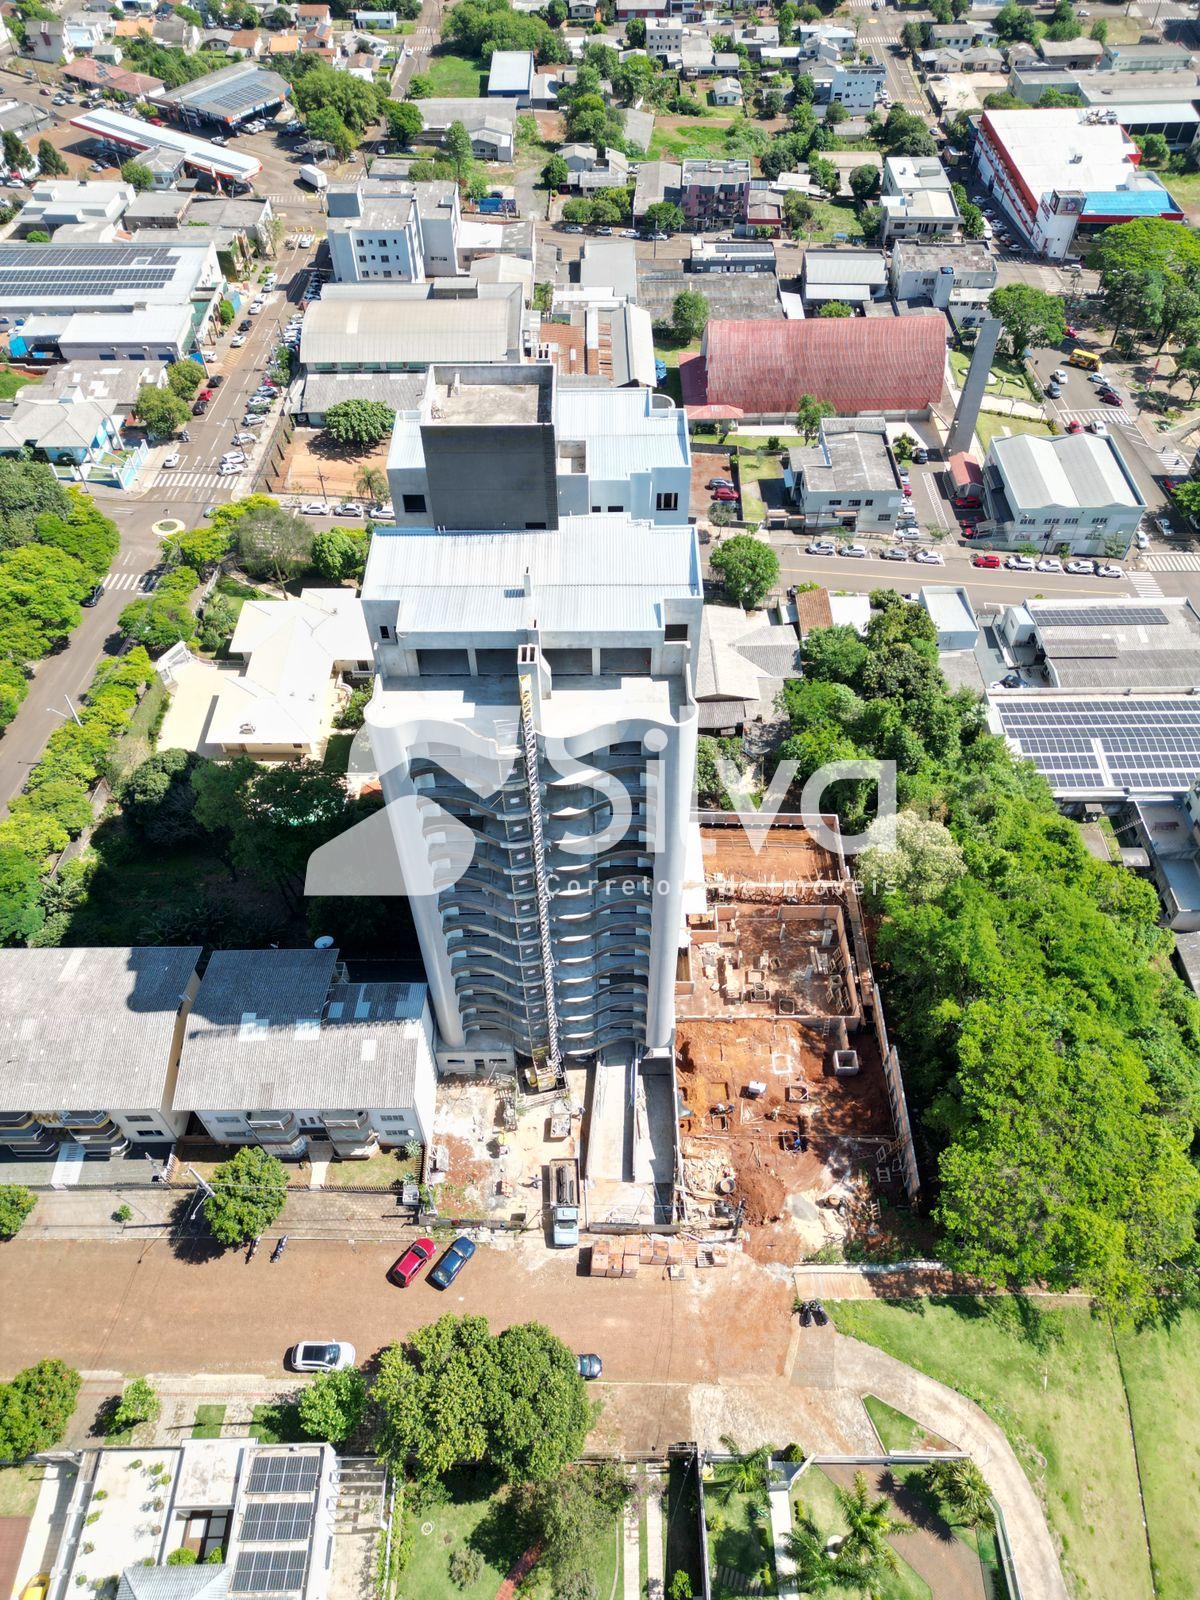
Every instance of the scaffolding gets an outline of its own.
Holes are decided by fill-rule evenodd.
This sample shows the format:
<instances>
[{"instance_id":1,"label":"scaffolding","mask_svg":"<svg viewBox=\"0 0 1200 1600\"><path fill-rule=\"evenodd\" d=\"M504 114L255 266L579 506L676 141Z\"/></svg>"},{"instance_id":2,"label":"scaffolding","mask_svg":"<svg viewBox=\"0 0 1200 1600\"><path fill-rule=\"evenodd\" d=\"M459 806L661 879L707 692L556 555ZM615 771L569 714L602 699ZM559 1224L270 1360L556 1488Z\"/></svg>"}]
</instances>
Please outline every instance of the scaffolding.
<instances>
[{"instance_id":1,"label":"scaffolding","mask_svg":"<svg viewBox=\"0 0 1200 1600\"><path fill-rule=\"evenodd\" d=\"M561 1078L561 1058L553 974L553 957L550 927L550 898L545 866L538 749L533 710L533 698L530 676L522 674L519 680L523 754L529 801L530 826L533 854L533 868L546 1022L546 1046L532 1048L534 1086L539 1091L552 1089Z\"/></svg>"}]
</instances>

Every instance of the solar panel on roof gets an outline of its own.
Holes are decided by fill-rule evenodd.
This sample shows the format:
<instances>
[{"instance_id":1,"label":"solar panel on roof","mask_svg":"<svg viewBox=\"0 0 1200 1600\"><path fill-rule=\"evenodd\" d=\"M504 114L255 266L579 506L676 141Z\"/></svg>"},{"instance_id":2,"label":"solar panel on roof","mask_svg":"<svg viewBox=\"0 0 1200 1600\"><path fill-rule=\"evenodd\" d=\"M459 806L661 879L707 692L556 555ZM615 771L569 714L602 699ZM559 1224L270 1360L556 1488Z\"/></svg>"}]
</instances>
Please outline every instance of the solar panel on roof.
<instances>
[{"instance_id":1,"label":"solar panel on roof","mask_svg":"<svg viewBox=\"0 0 1200 1600\"><path fill-rule=\"evenodd\" d=\"M243 1519L240 1536L243 1543L278 1543L306 1541L311 1526L313 1511L311 1502L276 1502L252 1503L247 1506Z\"/></svg>"},{"instance_id":2,"label":"solar panel on roof","mask_svg":"<svg viewBox=\"0 0 1200 1600\"><path fill-rule=\"evenodd\" d=\"M1160 607L1139 608L1135 607L1108 606L1091 609L1063 607L1038 607L1034 611L1035 620L1041 627L1164 626L1169 626L1169 617Z\"/></svg>"},{"instance_id":3,"label":"solar panel on roof","mask_svg":"<svg viewBox=\"0 0 1200 1600\"><path fill-rule=\"evenodd\" d=\"M307 1561L307 1550L255 1550L242 1552L238 1555L227 1591L232 1595L251 1595L258 1596L296 1594L302 1592Z\"/></svg>"},{"instance_id":4,"label":"solar panel on roof","mask_svg":"<svg viewBox=\"0 0 1200 1600\"><path fill-rule=\"evenodd\" d=\"M279 1456L257 1458L252 1466L248 1492L259 1494L297 1493L312 1494L319 1479L320 1467L319 1459L311 1454L299 1457Z\"/></svg>"},{"instance_id":5,"label":"solar panel on roof","mask_svg":"<svg viewBox=\"0 0 1200 1600\"><path fill-rule=\"evenodd\" d=\"M1004 733L1014 741L1057 791L1124 788L1130 791L1185 790L1200 772L1200 701L1181 697L1141 702L1089 699L1040 703L1024 700L996 704Z\"/></svg>"}]
</instances>

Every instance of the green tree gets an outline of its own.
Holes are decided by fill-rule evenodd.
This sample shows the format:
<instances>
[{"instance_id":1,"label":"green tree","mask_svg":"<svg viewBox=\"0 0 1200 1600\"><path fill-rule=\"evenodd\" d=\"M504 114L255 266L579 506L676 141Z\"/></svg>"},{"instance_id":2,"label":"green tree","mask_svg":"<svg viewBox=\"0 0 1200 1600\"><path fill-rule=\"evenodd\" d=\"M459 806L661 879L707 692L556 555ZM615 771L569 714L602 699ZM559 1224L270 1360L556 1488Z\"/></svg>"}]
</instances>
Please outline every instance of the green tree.
<instances>
[{"instance_id":1,"label":"green tree","mask_svg":"<svg viewBox=\"0 0 1200 1600\"><path fill-rule=\"evenodd\" d=\"M366 1384L360 1371L352 1368L318 1374L302 1391L297 1405L301 1429L310 1438L340 1445L355 1435L362 1424L366 1409Z\"/></svg>"},{"instance_id":2,"label":"green tree","mask_svg":"<svg viewBox=\"0 0 1200 1600\"><path fill-rule=\"evenodd\" d=\"M195 529L187 530L164 541L161 549L164 560L168 566L184 565L202 575L221 565L233 549L233 535L228 529L207 524Z\"/></svg>"},{"instance_id":3,"label":"green tree","mask_svg":"<svg viewBox=\"0 0 1200 1600\"><path fill-rule=\"evenodd\" d=\"M255 511L237 522L235 536L239 562L251 576L269 577L282 586L309 568L312 558L313 533L306 521L298 514L275 506Z\"/></svg>"},{"instance_id":4,"label":"green tree","mask_svg":"<svg viewBox=\"0 0 1200 1600\"><path fill-rule=\"evenodd\" d=\"M824 303L820 309L818 316L826 318L841 318L853 316L853 308L844 302L834 300Z\"/></svg>"},{"instance_id":5,"label":"green tree","mask_svg":"<svg viewBox=\"0 0 1200 1600\"><path fill-rule=\"evenodd\" d=\"M543 187L551 191L556 191L565 187L569 181L570 173L566 162L560 155L552 155L541 168L540 181Z\"/></svg>"},{"instance_id":6,"label":"green tree","mask_svg":"<svg viewBox=\"0 0 1200 1600\"><path fill-rule=\"evenodd\" d=\"M421 135L424 129L423 117L416 104L406 101L400 102L388 101L385 112L389 136L406 149Z\"/></svg>"},{"instance_id":7,"label":"green tree","mask_svg":"<svg viewBox=\"0 0 1200 1600\"><path fill-rule=\"evenodd\" d=\"M920 24L915 22L908 22L903 25L901 32L901 42L905 50L914 55L926 48L926 43L923 30Z\"/></svg>"},{"instance_id":8,"label":"green tree","mask_svg":"<svg viewBox=\"0 0 1200 1600\"><path fill-rule=\"evenodd\" d=\"M1183 349L1176 358L1175 376L1189 385L1189 404L1193 403L1196 390L1200 385L1200 345L1192 344Z\"/></svg>"},{"instance_id":9,"label":"green tree","mask_svg":"<svg viewBox=\"0 0 1200 1600\"><path fill-rule=\"evenodd\" d=\"M692 344L700 339L707 325L709 314L709 304L706 296L699 291L685 290L676 295L673 302L671 324L674 336L681 344Z\"/></svg>"},{"instance_id":10,"label":"green tree","mask_svg":"<svg viewBox=\"0 0 1200 1600\"><path fill-rule=\"evenodd\" d=\"M867 164L854 168L850 173L849 184L854 197L860 204L864 204L879 192L881 181L881 169L873 164Z\"/></svg>"},{"instance_id":11,"label":"green tree","mask_svg":"<svg viewBox=\"0 0 1200 1600\"><path fill-rule=\"evenodd\" d=\"M1164 166L1169 159L1170 150L1165 138L1162 134L1152 132L1135 140L1141 150L1145 166Z\"/></svg>"},{"instance_id":12,"label":"green tree","mask_svg":"<svg viewBox=\"0 0 1200 1600\"><path fill-rule=\"evenodd\" d=\"M171 363L167 369L168 386L173 394L188 402L193 398L204 380L204 371L198 362L190 360L182 360Z\"/></svg>"},{"instance_id":13,"label":"green tree","mask_svg":"<svg viewBox=\"0 0 1200 1600\"><path fill-rule=\"evenodd\" d=\"M854 628L845 624L836 624L829 627L811 630L801 646L805 677L820 681L854 686L858 683L869 653L865 643Z\"/></svg>"},{"instance_id":14,"label":"green tree","mask_svg":"<svg viewBox=\"0 0 1200 1600\"><path fill-rule=\"evenodd\" d=\"M522 1499L533 1538L542 1545L542 1563L556 1589L575 1575L594 1567L597 1547L623 1515L633 1492L626 1469L614 1461L567 1464L556 1477L535 1483Z\"/></svg>"},{"instance_id":15,"label":"green tree","mask_svg":"<svg viewBox=\"0 0 1200 1600\"><path fill-rule=\"evenodd\" d=\"M682 209L672 202L662 201L650 205L646 210L644 218L645 227L650 231L671 234L682 231L687 224Z\"/></svg>"},{"instance_id":16,"label":"green tree","mask_svg":"<svg viewBox=\"0 0 1200 1600\"><path fill-rule=\"evenodd\" d=\"M11 1239L18 1233L24 1222L36 1205L36 1196L28 1189L21 1185L0 1185L0 1239Z\"/></svg>"},{"instance_id":17,"label":"green tree","mask_svg":"<svg viewBox=\"0 0 1200 1600\"><path fill-rule=\"evenodd\" d=\"M898 1559L890 1543L890 1539L913 1531L912 1524L892 1515L891 1503L887 1495L872 1496L864 1473L856 1472L851 1490L835 1485L835 1498L848 1529L839 1554L839 1564L872 1572L895 1572L899 1570Z\"/></svg>"},{"instance_id":18,"label":"green tree","mask_svg":"<svg viewBox=\"0 0 1200 1600\"><path fill-rule=\"evenodd\" d=\"M197 1557L196 1552L186 1547L179 1547L168 1554L165 1564L175 1566L188 1566L197 1564Z\"/></svg>"},{"instance_id":19,"label":"green tree","mask_svg":"<svg viewBox=\"0 0 1200 1600\"><path fill-rule=\"evenodd\" d=\"M809 176L830 197L836 196L840 187L840 175L832 162L818 156L811 156L809 162Z\"/></svg>"},{"instance_id":20,"label":"green tree","mask_svg":"<svg viewBox=\"0 0 1200 1600\"><path fill-rule=\"evenodd\" d=\"M0 1384L0 1463L20 1461L31 1455L51 1448L61 1440L74 1412L81 1383L80 1374L56 1359L46 1359L18 1373L11 1382Z\"/></svg>"},{"instance_id":21,"label":"green tree","mask_svg":"<svg viewBox=\"0 0 1200 1600\"><path fill-rule=\"evenodd\" d=\"M1057 345L1065 338L1065 319L1063 303L1060 298L1025 284L1011 284L992 291L988 300L988 313L1002 321L1013 358L1021 361L1031 344Z\"/></svg>"},{"instance_id":22,"label":"green tree","mask_svg":"<svg viewBox=\"0 0 1200 1600\"><path fill-rule=\"evenodd\" d=\"M808 394L803 394L799 400L795 422L797 432L801 434L806 443L810 443L817 437L823 419L835 413L835 408L830 402L819 400Z\"/></svg>"},{"instance_id":23,"label":"green tree","mask_svg":"<svg viewBox=\"0 0 1200 1600\"><path fill-rule=\"evenodd\" d=\"M218 319L223 327L227 327L234 321L236 314L232 301L223 297L218 308Z\"/></svg>"},{"instance_id":24,"label":"green tree","mask_svg":"<svg viewBox=\"0 0 1200 1600\"><path fill-rule=\"evenodd\" d=\"M51 240L51 234L47 231L43 229L35 229L26 235L25 243L33 245L49 243Z\"/></svg>"},{"instance_id":25,"label":"green tree","mask_svg":"<svg viewBox=\"0 0 1200 1600\"><path fill-rule=\"evenodd\" d=\"M152 170L142 162L130 157L120 166L120 173L122 180L133 187L136 192L140 193L153 187L154 183L154 175Z\"/></svg>"},{"instance_id":26,"label":"green tree","mask_svg":"<svg viewBox=\"0 0 1200 1600\"><path fill-rule=\"evenodd\" d=\"M972 1460L964 1458L933 1463L923 1472L924 1479L929 1489L940 1503L943 1513L952 1525L989 1528L994 1525L995 1515L991 1494L985 1477Z\"/></svg>"},{"instance_id":27,"label":"green tree","mask_svg":"<svg viewBox=\"0 0 1200 1600\"><path fill-rule=\"evenodd\" d=\"M999 40L1005 43L1023 42L1032 43L1036 41L1039 25L1033 10L1012 0L1008 0L993 20L993 30Z\"/></svg>"},{"instance_id":28,"label":"green tree","mask_svg":"<svg viewBox=\"0 0 1200 1600\"><path fill-rule=\"evenodd\" d=\"M495 1340L497 1385L501 1400L492 1429L490 1459L509 1482L537 1482L555 1479L579 1456L594 1417L572 1351L555 1335L538 1323L515 1324L503 1330Z\"/></svg>"},{"instance_id":29,"label":"green tree","mask_svg":"<svg viewBox=\"0 0 1200 1600\"><path fill-rule=\"evenodd\" d=\"M811 221L815 214L814 202L794 191L789 191L784 195L783 210L785 223L793 235Z\"/></svg>"},{"instance_id":30,"label":"green tree","mask_svg":"<svg viewBox=\"0 0 1200 1600\"><path fill-rule=\"evenodd\" d=\"M305 114L305 126L311 140L328 146L339 160L346 160L358 145L358 138L335 108L329 105L318 105Z\"/></svg>"},{"instance_id":31,"label":"green tree","mask_svg":"<svg viewBox=\"0 0 1200 1600\"><path fill-rule=\"evenodd\" d=\"M375 1448L390 1461L409 1464L409 1469L419 1480L437 1477L457 1466L485 1460L490 1442L491 1425L499 1403L495 1345L485 1318L447 1315L415 1331L404 1346L394 1344L381 1354L371 1396L379 1419Z\"/></svg>"},{"instance_id":32,"label":"green tree","mask_svg":"<svg viewBox=\"0 0 1200 1600\"><path fill-rule=\"evenodd\" d=\"M215 1239L224 1246L237 1246L259 1237L274 1223L284 1208L287 1194L287 1175L282 1163L259 1146L245 1146L237 1150L232 1158L218 1165L211 1180L211 1192L204 1201L204 1217Z\"/></svg>"},{"instance_id":33,"label":"green tree","mask_svg":"<svg viewBox=\"0 0 1200 1600\"><path fill-rule=\"evenodd\" d=\"M932 818L923 818L909 810L901 810L895 818L895 842L871 846L860 854L855 863L855 871L864 893L877 904L889 893L903 895L911 905L940 899L950 885L966 871L966 860L962 850L943 823Z\"/></svg>"},{"instance_id":34,"label":"green tree","mask_svg":"<svg viewBox=\"0 0 1200 1600\"><path fill-rule=\"evenodd\" d=\"M348 578L361 576L365 567L366 545L364 538L354 530L332 528L315 533L312 542L312 559L314 568L320 576L331 582L343 582Z\"/></svg>"},{"instance_id":35,"label":"green tree","mask_svg":"<svg viewBox=\"0 0 1200 1600\"><path fill-rule=\"evenodd\" d=\"M468 172L473 158L473 152L470 137L463 123L456 120L450 124L445 136L444 143L447 156L453 165L457 179L461 184Z\"/></svg>"},{"instance_id":36,"label":"green tree","mask_svg":"<svg viewBox=\"0 0 1200 1600\"><path fill-rule=\"evenodd\" d=\"M1174 503L1179 510L1190 519L1200 519L1200 479L1190 478L1179 485L1173 492Z\"/></svg>"},{"instance_id":37,"label":"green tree","mask_svg":"<svg viewBox=\"0 0 1200 1600\"><path fill-rule=\"evenodd\" d=\"M1090 37L1094 40L1103 44L1107 43L1109 30L1107 19L1098 19L1092 23L1090 30Z\"/></svg>"},{"instance_id":38,"label":"green tree","mask_svg":"<svg viewBox=\"0 0 1200 1600\"><path fill-rule=\"evenodd\" d=\"M571 225L586 226L592 221L593 209L593 203L590 199L578 198L573 198L564 202L562 209L562 219Z\"/></svg>"},{"instance_id":39,"label":"green tree","mask_svg":"<svg viewBox=\"0 0 1200 1600\"><path fill-rule=\"evenodd\" d=\"M161 1400L154 1388L145 1378L134 1378L125 1385L120 1399L107 1418L106 1431L110 1434L120 1434L141 1424L156 1420L161 1412Z\"/></svg>"},{"instance_id":40,"label":"green tree","mask_svg":"<svg viewBox=\"0 0 1200 1600\"><path fill-rule=\"evenodd\" d=\"M779 559L769 545L749 535L739 534L722 542L711 556L711 568L720 578L726 594L733 603L747 610L760 606L777 582L779 575Z\"/></svg>"},{"instance_id":41,"label":"green tree","mask_svg":"<svg viewBox=\"0 0 1200 1600\"><path fill-rule=\"evenodd\" d=\"M20 137L15 132L5 131L2 137L2 146L5 165L10 168L14 168L22 172L26 172L35 165L32 155Z\"/></svg>"},{"instance_id":42,"label":"green tree","mask_svg":"<svg viewBox=\"0 0 1200 1600\"><path fill-rule=\"evenodd\" d=\"M640 18L633 18L625 23L625 37L629 48L636 50L644 49L646 44L646 26L644 20Z\"/></svg>"},{"instance_id":43,"label":"green tree","mask_svg":"<svg viewBox=\"0 0 1200 1600\"><path fill-rule=\"evenodd\" d=\"M362 449L371 448L389 436L395 424L395 411L384 402L365 400L338 401L325 412L325 429L338 445Z\"/></svg>"},{"instance_id":44,"label":"green tree","mask_svg":"<svg viewBox=\"0 0 1200 1600\"><path fill-rule=\"evenodd\" d=\"M39 141L37 153L39 171L44 177L64 176L69 172L68 164L53 143L47 138L43 138Z\"/></svg>"},{"instance_id":45,"label":"green tree","mask_svg":"<svg viewBox=\"0 0 1200 1600\"><path fill-rule=\"evenodd\" d=\"M713 1485L716 1497L727 1503L736 1497L747 1497L753 1504L766 1506L768 1498L772 1446L766 1445L744 1451L733 1436L724 1433L719 1440L729 1459L717 1463L714 1475Z\"/></svg>"},{"instance_id":46,"label":"green tree","mask_svg":"<svg viewBox=\"0 0 1200 1600\"><path fill-rule=\"evenodd\" d=\"M1052 13L1050 22L1046 28L1045 37L1056 42L1066 42L1079 38L1082 32L1082 27L1078 20L1071 0L1058 0Z\"/></svg>"},{"instance_id":47,"label":"green tree","mask_svg":"<svg viewBox=\"0 0 1200 1600\"><path fill-rule=\"evenodd\" d=\"M187 421L189 414L188 404L171 388L160 389L144 386L139 391L136 404L138 420L149 435L158 438L170 437Z\"/></svg>"}]
</instances>

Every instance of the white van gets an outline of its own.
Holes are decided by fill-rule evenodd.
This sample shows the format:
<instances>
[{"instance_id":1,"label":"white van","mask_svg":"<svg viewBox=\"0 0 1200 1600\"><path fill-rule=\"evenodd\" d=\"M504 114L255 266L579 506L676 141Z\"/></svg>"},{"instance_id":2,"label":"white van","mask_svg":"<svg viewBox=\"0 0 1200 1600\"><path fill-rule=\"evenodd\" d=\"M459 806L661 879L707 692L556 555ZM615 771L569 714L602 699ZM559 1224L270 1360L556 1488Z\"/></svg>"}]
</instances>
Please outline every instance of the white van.
<instances>
[{"instance_id":1,"label":"white van","mask_svg":"<svg viewBox=\"0 0 1200 1600\"><path fill-rule=\"evenodd\" d=\"M309 164L300 167L298 173L299 180L320 191L326 190L327 184L327 176L319 166Z\"/></svg>"}]
</instances>

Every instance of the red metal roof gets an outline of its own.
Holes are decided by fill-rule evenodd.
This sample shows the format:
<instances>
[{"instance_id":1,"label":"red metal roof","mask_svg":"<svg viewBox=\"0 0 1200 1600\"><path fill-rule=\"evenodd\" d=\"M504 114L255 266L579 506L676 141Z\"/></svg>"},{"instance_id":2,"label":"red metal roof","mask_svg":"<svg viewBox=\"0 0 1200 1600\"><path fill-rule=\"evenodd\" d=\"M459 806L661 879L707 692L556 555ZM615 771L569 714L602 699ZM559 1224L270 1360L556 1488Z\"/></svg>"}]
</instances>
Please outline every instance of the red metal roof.
<instances>
[{"instance_id":1,"label":"red metal roof","mask_svg":"<svg viewBox=\"0 0 1200 1600\"><path fill-rule=\"evenodd\" d=\"M944 384L946 324L942 316L917 315L894 318L820 318L800 320L709 321L703 358L680 366L685 401L690 407L702 405L738 406L746 413L791 413L804 393L832 403L838 413L923 410L940 398Z\"/></svg>"}]
</instances>

